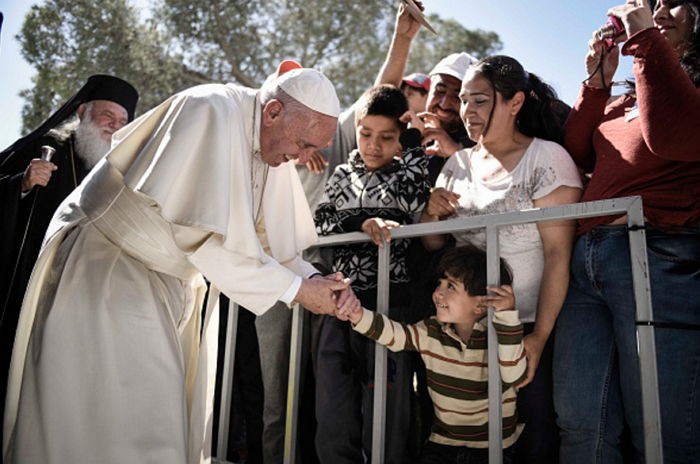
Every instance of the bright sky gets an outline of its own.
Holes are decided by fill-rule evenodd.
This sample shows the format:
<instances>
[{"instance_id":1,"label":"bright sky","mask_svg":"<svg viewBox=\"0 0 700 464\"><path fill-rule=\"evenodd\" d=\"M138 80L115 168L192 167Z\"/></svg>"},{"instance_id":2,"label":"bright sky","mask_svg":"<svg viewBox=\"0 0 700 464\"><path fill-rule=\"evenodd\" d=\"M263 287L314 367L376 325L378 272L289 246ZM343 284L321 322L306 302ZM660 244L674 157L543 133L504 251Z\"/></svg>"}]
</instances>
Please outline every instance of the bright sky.
<instances>
[{"instance_id":1,"label":"bright sky","mask_svg":"<svg viewBox=\"0 0 700 464\"><path fill-rule=\"evenodd\" d=\"M519 60L528 71L537 74L556 89L562 99L571 105L575 101L582 81L585 77L583 61L592 32L605 22L607 9L623 2L616 0L425 0L426 13L435 13L444 18L452 18L468 28L498 32L504 46L502 52ZM20 136L22 99L18 95L20 90L29 88L34 71L20 56L19 45L15 37L31 4L42 3L28 0L0 0L0 10L4 15L0 40L0 149L5 148ZM631 76L631 60L626 57L622 59L615 80L622 80ZM145 4L145 0L139 0L134 3Z\"/></svg>"}]
</instances>

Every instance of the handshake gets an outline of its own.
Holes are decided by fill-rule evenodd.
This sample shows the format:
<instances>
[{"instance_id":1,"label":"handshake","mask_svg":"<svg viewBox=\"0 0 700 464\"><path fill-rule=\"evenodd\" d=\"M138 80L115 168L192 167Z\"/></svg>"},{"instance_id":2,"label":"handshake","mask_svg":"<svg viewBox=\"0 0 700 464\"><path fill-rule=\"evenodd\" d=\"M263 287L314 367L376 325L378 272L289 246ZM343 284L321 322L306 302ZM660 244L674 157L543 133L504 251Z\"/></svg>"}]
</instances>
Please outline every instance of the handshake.
<instances>
[{"instance_id":1,"label":"handshake","mask_svg":"<svg viewBox=\"0 0 700 464\"><path fill-rule=\"evenodd\" d=\"M360 302L350 286L351 280L343 276L339 271L325 276L318 274L310 278L303 280L294 301L300 304L312 313L333 315L342 320L353 320L353 314L359 320L362 314L362 310Z\"/></svg>"}]
</instances>

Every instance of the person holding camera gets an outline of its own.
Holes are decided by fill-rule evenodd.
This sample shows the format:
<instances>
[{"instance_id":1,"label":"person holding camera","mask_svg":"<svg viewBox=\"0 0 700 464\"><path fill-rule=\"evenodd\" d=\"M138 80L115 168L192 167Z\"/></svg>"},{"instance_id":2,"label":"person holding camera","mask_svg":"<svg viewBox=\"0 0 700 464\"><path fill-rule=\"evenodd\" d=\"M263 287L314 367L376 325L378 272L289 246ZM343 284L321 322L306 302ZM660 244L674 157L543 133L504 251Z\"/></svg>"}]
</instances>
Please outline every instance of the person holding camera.
<instances>
[{"instance_id":1,"label":"person holding camera","mask_svg":"<svg viewBox=\"0 0 700 464\"><path fill-rule=\"evenodd\" d=\"M638 195L643 199L650 283L654 315L664 463L700 463L700 402L697 395L700 370L700 258L700 36L700 0L662 0L649 4L649 0L638 0L612 8L608 15L618 18L623 27L616 38L594 37L589 43L586 65L589 75L565 127L565 146L579 166L592 175L581 201L599 200ZM562 432L561 457L564 463L621 463L620 436L626 424L630 431L636 462L643 462L643 427L639 365L635 321L635 309L626 215L581 219L574 249L568 294L557 323L554 354L554 402ZM613 76L616 69L620 52L634 57L634 81L630 92L608 104Z\"/></svg>"}]
</instances>

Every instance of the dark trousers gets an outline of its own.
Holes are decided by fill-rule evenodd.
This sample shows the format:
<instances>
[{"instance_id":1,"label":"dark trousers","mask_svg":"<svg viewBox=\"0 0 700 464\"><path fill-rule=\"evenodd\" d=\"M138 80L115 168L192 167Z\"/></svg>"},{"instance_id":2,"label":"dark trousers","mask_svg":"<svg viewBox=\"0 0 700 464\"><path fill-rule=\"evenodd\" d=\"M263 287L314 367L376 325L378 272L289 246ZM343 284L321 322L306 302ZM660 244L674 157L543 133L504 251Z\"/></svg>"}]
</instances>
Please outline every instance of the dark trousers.
<instances>
[{"instance_id":1,"label":"dark trousers","mask_svg":"<svg viewBox=\"0 0 700 464\"><path fill-rule=\"evenodd\" d=\"M559 429L557 425L553 402L552 359L553 361L554 332L552 333L543 350L536 374L532 382L518 391L517 402L518 421L526 424L523 432L514 446L514 462L518 464L536 464L540 463L555 464L559 462ZM526 323L524 327L524 335L531 334L534 328L534 323Z\"/></svg>"},{"instance_id":2,"label":"dark trousers","mask_svg":"<svg viewBox=\"0 0 700 464\"><path fill-rule=\"evenodd\" d=\"M337 464L346 463L363 463L365 457L369 458L371 450L374 383L374 358L375 342L352 330L349 322L340 321L333 317L326 317L322 325L317 356L316 407L317 426L316 447L320 462ZM388 352L385 458L386 463L410 463L409 442L412 425L411 411L413 362L416 353L398 353Z\"/></svg>"},{"instance_id":3,"label":"dark trousers","mask_svg":"<svg viewBox=\"0 0 700 464\"><path fill-rule=\"evenodd\" d=\"M428 441L424 447L419 464L489 464L488 449L483 449L471 448L464 446L453 446L440 444ZM513 447L503 449L503 464L512 464ZM549 464L543 461L541 464Z\"/></svg>"}]
</instances>

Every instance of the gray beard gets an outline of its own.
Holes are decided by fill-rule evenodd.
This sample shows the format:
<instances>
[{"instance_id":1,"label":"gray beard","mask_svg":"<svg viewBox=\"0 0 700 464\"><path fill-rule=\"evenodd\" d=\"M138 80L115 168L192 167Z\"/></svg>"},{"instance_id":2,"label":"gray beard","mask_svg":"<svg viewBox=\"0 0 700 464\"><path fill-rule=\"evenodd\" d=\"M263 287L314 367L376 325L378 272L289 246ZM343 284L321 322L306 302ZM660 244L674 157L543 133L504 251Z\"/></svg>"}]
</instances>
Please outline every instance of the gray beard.
<instances>
[{"instance_id":1,"label":"gray beard","mask_svg":"<svg viewBox=\"0 0 700 464\"><path fill-rule=\"evenodd\" d=\"M85 118L81 120L75 132L75 137L76 153L78 157L84 161L88 169L92 169L110 149L111 143L104 140L101 135L102 130L93 123L91 118L90 111L86 111Z\"/></svg>"}]
</instances>

